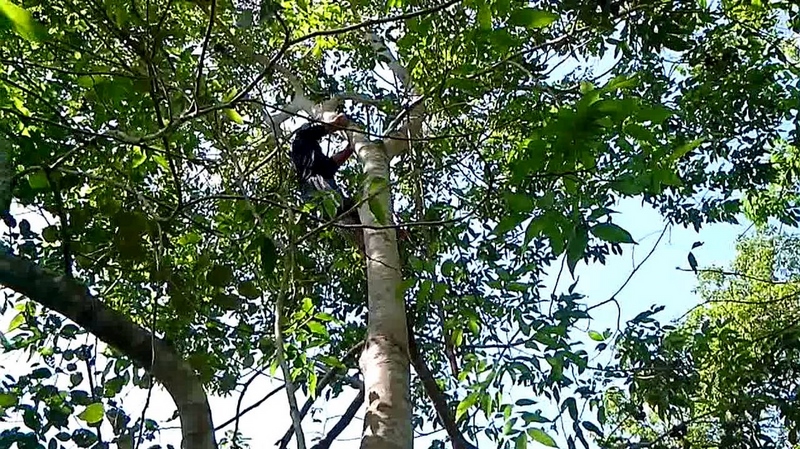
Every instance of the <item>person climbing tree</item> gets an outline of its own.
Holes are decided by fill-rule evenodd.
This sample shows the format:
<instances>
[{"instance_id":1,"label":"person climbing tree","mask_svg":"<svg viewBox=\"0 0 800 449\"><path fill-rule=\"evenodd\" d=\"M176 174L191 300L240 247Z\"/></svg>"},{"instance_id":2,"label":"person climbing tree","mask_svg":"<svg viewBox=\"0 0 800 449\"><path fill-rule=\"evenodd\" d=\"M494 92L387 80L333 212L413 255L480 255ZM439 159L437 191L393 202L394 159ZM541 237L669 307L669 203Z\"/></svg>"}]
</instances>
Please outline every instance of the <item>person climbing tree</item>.
<instances>
[{"instance_id":1,"label":"person climbing tree","mask_svg":"<svg viewBox=\"0 0 800 449\"><path fill-rule=\"evenodd\" d=\"M291 157L296 170L303 198L307 200L311 199L316 192L332 191L336 193L340 204L335 213L345 221L352 224L360 223L357 209L353 207L355 203L348 197L344 193L335 181L335 175L339 169L354 153L354 146L349 142L347 147L330 157L324 154L320 145L320 140L327 135L334 132L345 128L349 123L348 117L344 114L339 114L329 122L323 123L310 122L303 125L297 130L292 144Z\"/></svg>"}]
</instances>

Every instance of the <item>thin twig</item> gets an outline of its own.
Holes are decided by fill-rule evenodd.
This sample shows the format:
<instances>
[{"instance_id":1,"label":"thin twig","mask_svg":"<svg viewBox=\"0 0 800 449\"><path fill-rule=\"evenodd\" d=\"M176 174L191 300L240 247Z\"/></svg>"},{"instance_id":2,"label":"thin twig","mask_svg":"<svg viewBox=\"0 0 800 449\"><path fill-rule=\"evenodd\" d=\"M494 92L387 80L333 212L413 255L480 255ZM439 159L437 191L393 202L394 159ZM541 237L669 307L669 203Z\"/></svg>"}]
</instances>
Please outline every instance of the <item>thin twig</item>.
<instances>
[{"instance_id":1,"label":"thin twig","mask_svg":"<svg viewBox=\"0 0 800 449\"><path fill-rule=\"evenodd\" d=\"M604 305L615 300L617 295L624 289L638 271L651 256L657 248L660 242L671 225L667 224L662 231L657 240L647 255L643 259L641 262L636 265L627 278L614 294L613 294L607 299L587 308L587 312Z\"/></svg>"},{"instance_id":2,"label":"thin twig","mask_svg":"<svg viewBox=\"0 0 800 449\"><path fill-rule=\"evenodd\" d=\"M261 405L271 397L276 394L284 388L285 388L285 384L274 389L265 395L263 398L239 412L233 417L224 422L216 427L214 430L218 431L226 427L235 422L243 416Z\"/></svg>"},{"instance_id":3,"label":"thin twig","mask_svg":"<svg viewBox=\"0 0 800 449\"><path fill-rule=\"evenodd\" d=\"M341 417L330 431L325 437L312 447L312 449L328 449L336 438L346 429L364 402L365 393L363 388L362 388Z\"/></svg>"},{"instance_id":4,"label":"thin twig","mask_svg":"<svg viewBox=\"0 0 800 449\"><path fill-rule=\"evenodd\" d=\"M315 400L330 383L338 372L336 369L330 369L317 385L314 395L310 396L306 401L300 411L301 418L304 418L310 410ZM290 427L283 436L276 444L282 449L286 448L290 442L293 432L292 426ZM356 354L354 353L363 347L364 342L361 341L349 350L342 359L343 362Z\"/></svg>"},{"instance_id":5,"label":"thin twig","mask_svg":"<svg viewBox=\"0 0 800 449\"><path fill-rule=\"evenodd\" d=\"M199 106L199 102L203 71L205 57L210 40L215 19L217 0L211 0L208 24L202 45L201 52L197 64L194 94L194 105L196 111Z\"/></svg>"},{"instance_id":6,"label":"thin twig","mask_svg":"<svg viewBox=\"0 0 800 449\"><path fill-rule=\"evenodd\" d=\"M235 420L233 444L235 449L239 449L238 440L236 437L239 433L240 419L242 415L241 412L241 406L245 395L248 389L254 380L258 377L260 373L256 372L244 385L241 393L237 402L236 414L234 418Z\"/></svg>"},{"instance_id":7,"label":"thin twig","mask_svg":"<svg viewBox=\"0 0 800 449\"><path fill-rule=\"evenodd\" d=\"M293 282L295 241L293 241L291 228L294 226L294 215L291 209L289 209L289 241L288 256L285 263L283 277L281 284L281 288L277 296L275 304L274 330L275 334L276 354L276 358L283 375L290 409L290 413L297 442L297 449L306 449L306 444L302 426L302 418L299 411L295 394L296 388L291 378L291 373L285 359L283 335L281 326L284 302L289 285Z\"/></svg>"}]
</instances>

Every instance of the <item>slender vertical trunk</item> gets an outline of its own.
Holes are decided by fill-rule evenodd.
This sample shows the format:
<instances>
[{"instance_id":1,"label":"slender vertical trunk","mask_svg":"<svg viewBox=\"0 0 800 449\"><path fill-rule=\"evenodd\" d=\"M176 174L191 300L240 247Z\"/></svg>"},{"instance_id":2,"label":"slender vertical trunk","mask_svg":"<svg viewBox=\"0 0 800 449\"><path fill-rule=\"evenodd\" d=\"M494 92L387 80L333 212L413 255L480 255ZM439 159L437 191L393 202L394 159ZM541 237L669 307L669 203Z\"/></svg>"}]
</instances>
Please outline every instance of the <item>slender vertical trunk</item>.
<instances>
[{"instance_id":1,"label":"slender vertical trunk","mask_svg":"<svg viewBox=\"0 0 800 449\"><path fill-rule=\"evenodd\" d=\"M409 384L410 380L406 319L403 297L398 294L401 278L400 263L395 228L374 229L364 229L368 287L368 328L365 348L360 359L360 367L364 376L365 396L367 407L361 444L362 449L381 448L410 449L413 445ZM360 143L355 146L363 163L369 187L376 178L389 179L389 158L383 145L372 143ZM378 222L366 202L360 210L361 221L366 225L390 225L392 214L389 188L375 195L387 215L382 223ZM364 194L370 195L368 186Z\"/></svg>"}]
</instances>

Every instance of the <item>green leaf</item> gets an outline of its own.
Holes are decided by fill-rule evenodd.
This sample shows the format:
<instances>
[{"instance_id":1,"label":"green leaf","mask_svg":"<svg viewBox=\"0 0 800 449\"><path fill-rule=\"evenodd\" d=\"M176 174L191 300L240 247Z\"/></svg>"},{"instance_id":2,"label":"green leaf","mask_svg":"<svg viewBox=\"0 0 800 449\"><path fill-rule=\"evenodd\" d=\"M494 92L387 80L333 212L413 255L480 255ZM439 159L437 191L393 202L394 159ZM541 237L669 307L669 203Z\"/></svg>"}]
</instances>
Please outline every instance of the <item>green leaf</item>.
<instances>
[{"instance_id":1,"label":"green leaf","mask_svg":"<svg viewBox=\"0 0 800 449\"><path fill-rule=\"evenodd\" d=\"M638 105L636 100L628 98L623 98L621 99L606 99L600 100L592 104L591 110L597 115L593 115L593 117L598 118L606 116L617 122L622 121L633 114L638 109Z\"/></svg>"},{"instance_id":2,"label":"green leaf","mask_svg":"<svg viewBox=\"0 0 800 449\"><path fill-rule=\"evenodd\" d=\"M591 330L587 333L592 340L600 342L604 341L605 339L601 333Z\"/></svg>"},{"instance_id":3,"label":"green leaf","mask_svg":"<svg viewBox=\"0 0 800 449\"><path fill-rule=\"evenodd\" d=\"M338 204L335 195L332 191L323 192L322 203L324 210L330 218L335 218L337 210Z\"/></svg>"},{"instance_id":4,"label":"green leaf","mask_svg":"<svg viewBox=\"0 0 800 449\"><path fill-rule=\"evenodd\" d=\"M618 226L612 223L601 223L591 227L591 232L597 237L605 241L612 243L625 243L636 244L629 232Z\"/></svg>"},{"instance_id":5,"label":"green leaf","mask_svg":"<svg viewBox=\"0 0 800 449\"><path fill-rule=\"evenodd\" d=\"M225 108L224 112L229 119L234 122L240 125L244 125L244 121L240 114L235 110L230 108Z\"/></svg>"},{"instance_id":6,"label":"green leaf","mask_svg":"<svg viewBox=\"0 0 800 449\"><path fill-rule=\"evenodd\" d=\"M369 197L368 204L371 212L378 223L383 225L388 224L388 213L379 194L388 187L388 183L386 179L382 177L376 177L371 180L368 191Z\"/></svg>"},{"instance_id":7,"label":"green leaf","mask_svg":"<svg viewBox=\"0 0 800 449\"><path fill-rule=\"evenodd\" d=\"M222 100L223 103L227 103L233 100L238 93L238 89L235 85L228 93L226 93Z\"/></svg>"},{"instance_id":8,"label":"green leaf","mask_svg":"<svg viewBox=\"0 0 800 449\"><path fill-rule=\"evenodd\" d=\"M533 29L543 28L548 26L558 19L558 15L550 12L532 8L523 8L512 12L509 21L511 25L522 26Z\"/></svg>"},{"instance_id":9,"label":"green leaf","mask_svg":"<svg viewBox=\"0 0 800 449\"><path fill-rule=\"evenodd\" d=\"M645 122L649 121L656 125L664 122L668 118L676 113L670 109L660 105L655 106L646 106L641 108L637 113L637 117L640 121Z\"/></svg>"},{"instance_id":10,"label":"green leaf","mask_svg":"<svg viewBox=\"0 0 800 449\"><path fill-rule=\"evenodd\" d=\"M9 23L12 29L28 41L39 42L45 39L47 35L43 27L37 22L33 18L30 12L8 0L0 0L0 27L8 27Z\"/></svg>"},{"instance_id":11,"label":"green leaf","mask_svg":"<svg viewBox=\"0 0 800 449\"><path fill-rule=\"evenodd\" d=\"M684 156L688 153L696 148L703 143L705 139L701 138L682 145L675 149L669 159L672 162L676 161Z\"/></svg>"},{"instance_id":12,"label":"green leaf","mask_svg":"<svg viewBox=\"0 0 800 449\"><path fill-rule=\"evenodd\" d=\"M143 164L147 159L147 154L138 146L133 146L132 164L132 168L136 168Z\"/></svg>"},{"instance_id":13,"label":"green leaf","mask_svg":"<svg viewBox=\"0 0 800 449\"><path fill-rule=\"evenodd\" d=\"M501 236L506 233L515 228L520 222L520 218L516 216L509 215L502 218L493 231L495 235Z\"/></svg>"},{"instance_id":14,"label":"green leaf","mask_svg":"<svg viewBox=\"0 0 800 449\"><path fill-rule=\"evenodd\" d=\"M583 427L601 437L603 437L603 433L599 427L593 423L588 421L583 421L582 424Z\"/></svg>"},{"instance_id":15,"label":"green leaf","mask_svg":"<svg viewBox=\"0 0 800 449\"><path fill-rule=\"evenodd\" d=\"M165 170L169 171L169 164L165 157L159 154L157 154L153 156L153 160L161 167Z\"/></svg>"},{"instance_id":16,"label":"green leaf","mask_svg":"<svg viewBox=\"0 0 800 449\"><path fill-rule=\"evenodd\" d=\"M77 387L83 380L83 375L80 373L74 373L70 375L70 379L71 387Z\"/></svg>"},{"instance_id":17,"label":"green leaf","mask_svg":"<svg viewBox=\"0 0 800 449\"><path fill-rule=\"evenodd\" d=\"M550 420L540 415L540 412L535 413L527 412L522 412L522 417L526 424L535 423L545 423L550 422Z\"/></svg>"},{"instance_id":18,"label":"green leaf","mask_svg":"<svg viewBox=\"0 0 800 449\"><path fill-rule=\"evenodd\" d=\"M453 331L451 338L451 341L453 345L453 346L458 347L463 343L463 330L460 328L458 328Z\"/></svg>"},{"instance_id":19,"label":"green leaf","mask_svg":"<svg viewBox=\"0 0 800 449\"><path fill-rule=\"evenodd\" d=\"M613 91L626 89L635 87L639 85L639 76L636 74L629 76L623 75L619 75L610 80L602 90L606 92L611 92Z\"/></svg>"},{"instance_id":20,"label":"green leaf","mask_svg":"<svg viewBox=\"0 0 800 449\"><path fill-rule=\"evenodd\" d=\"M7 332L10 332L20 327L25 321L25 315L21 312L15 316L10 323Z\"/></svg>"},{"instance_id":21,"label":"green leaf","mask_svg":"<svg viewBox=\"0 0 800 449\"><path fill-rule=\"evenodd\" d=\"M580 226L575 230L575 234L568 244L567 253L567 263L570 273L574 273L578 261L579 261L583 258L588 242L588 234L584 226Z\"/></svg>"},{"instance_id":22,"label":"green leaf","mask_svg":"<svg viewBox=\"0 0 800 449\"><path fill-rule=\"evenodd\" d=\"M578 413L576 401L574 397L569 397L564 401L564 405L568 410L568 412L572 420L577 420Z\"/></svg>"},{"instance_id":23,"label":"green leaf","mask_svg":"<svg viewBox=\"0 0 800 449\"><path fill-rule=\"evenodd\" d=\"M233 279L233 271L231 267L225 265L217 264L209 271L206 277L210 285L214 287L223 287L229 284Z\"/></svg>"},{"instance_id":24,"label":"green leaf","mask_svg":"<svg viewBox=\"0 0 800 449\"><path fill-rule=\"evenodd\" d=\"M464 400L460 401L457 407L455 418L457 422L462 418L469 409L471 407L476 403L479 398L479 393L473 392L468 395Z\"/></svg>"},{"instance_id":25,"label":"green leaf","mask_svg":"<svg viewBox=\"0 0 800 449\"><path fill-rule=\"evenodd\" d=\"M506 201L508 204L510 210L517 213L530 212L533 208L533 202L530 196L525 194L519 193L507 193L505 196Z\"/></svg>"},{"instance_id":26,"label":"green leaf","mask_svg":"<svg viewBox=\"0 0 800 449\"><path fill-rule=\"evenodd\" d=\"M24 105L24 101L20 98L13 98L13 102L16 109L26 117L30 117L31 113L29 109L27 109Z\"/></svg>"},{"instance_id":27,"label":"green leaf","mask_svg":"<svg viewBox=\"0 0 800 449\"><path fill-rule=\"evenodd\" d=\"M56 226L48 226L42 230L41 235L44 241L48 243L52 243L57 241L59 236L58 229Z\"/></svg>"},{"instance_id":28,"label":"green leaf","mask_svg":"<svg viewBox=\"0 0 800 449\"><path fill-rule=\"evenodd\" d=\"M484 1L480 6L478 10L477 17L481 29L487 30L492 28L492 15L491 10L487 4Z\"/></svg>"},{"instance_id":29,"label":"green leaf","mask_svg":"<svg viewBox=\"0 0 800 449\"><path fill-rule=\"evenodd\" d=\"M515 449L527 449L527 445L528 439L527 435L524 433L520 433L516 438L515 445Z\"/></svg>"},{"instance_id":30,"label":"green leaf","mask_svg":"<svg viewBox=\"0 0 800 449\"><path fill-rule=\"evenodd\" d=\"M611 183L610 187L614 190L623 194L631 196L641 194L645 190L644 186L639 183L634 179L629 177L625 177Z\"/></svg>"},{"instance_id":31,"label":"green leaf","mask_svg":"<svg viewBox=\"0 0 800 449\"><path fill-rule=\"evenodd\" d=\"M7 408L14 406L18 403L18 397L12 394L0 393L0 407Z\"/></svg>"},{"instance_id":32,"label":"green leaf","mask_svg":"<svg viewBox=\"0 0 800 449\"><path fill-rule=\"evenodd\" d=\"M192 245L196 244L202 241L202 236L194 232L190 232L183 235L178 240L179 245L183 246Z\"/></svg>"},{"instance_id":33,"label":"green leaf","mask_svg":"<svg viewBox=\"0 0 800 449\"><path fill-rule=\"evenodd\" d=\"M323 355L316 358L326 365L333 368L342 369L346 369L346 365L342 363L339 359L331 356L327 356Z\"/></svg>"},{"instance_id":34,"label":"green leaf","mask_svg":"<svg viewBox=\"0 0 800 449\"><path fill-rule=\"evenodd\" d=\"M531 220L528 225L526 229L523 246L525 247L535 238L543 234L544 231L547 224L546 220L544 216L540 216Z\"/></svg>"},{"instance_id":35,"label":"green leaf","mask_svg":"<svg viewBox=\"0 0 800 449\"><path fill-rule=\"evenodd\" d=\"M270 237L263 236L260 247L260 255L263 275L271 275L277 264L277 250L273 241Z\"/></svg>"},{"instance_id":36,"label":"green leaf","mask_svg":"<svg viewBox=\"0 0 800 449\"><path fill-rule=\"evenodd\" d=\"M50 184L48 178L46 174L43 170L39 170L28 176L28 182L31 188L35 190L44 190L49 188Z\"/></svg>"},{"instance_id":37,"label":"green leaf","mask_svg":"<svg viewBox=\"0 0 800 449\"><path fill-rule=\"evenodd\" d=\"M85 410L78 415L79 418L89 424L94 424L99 422L103 419L104 413L104 405L101 403L94 403L88 406L87 406Z\"/></svg>"},{"instance_id":38,"label":"green leaf","mask_svg":"<svg viewBox=\"0 0 800 449\"><path fill-rule=\"evenodd\" d=\"M527 432L529 436L538 442L544 445L551 447L558 447L553 438L543 431L539 429L529 429Z\"/></svg>"},{"instance_id":39,"label":"green leaf","mask_svg":"<svg viewBox=\"0 0 800 449\"><path fill-rule=\"evenodd\" d=\"M14 348L13 347L11 343L5 336L1 331L0 333L0 346L6 351L10 351Z\"/></svg>"},{"instance_id":40,"label":"green leaf","mask_svg":"<svg viewBox=\"0 0 800 449\"><path fill-rule=\"evenodd\" d=\"M309 329L312 333L328 338L329 336L328 332L324 325L317 321L312 320L307 323Z\"/></svg>"},{"instance_id":41,"label":"green leaf","mask_svg":"<svg viewBox=\"0 0 800 449\"><path fill-rule=\"evenodd\" d=\"M256 299L261 296L261 292L253 281L244 281L239 284L237 289L239 294L249 299Z\"/></svg>"}]
</instances>

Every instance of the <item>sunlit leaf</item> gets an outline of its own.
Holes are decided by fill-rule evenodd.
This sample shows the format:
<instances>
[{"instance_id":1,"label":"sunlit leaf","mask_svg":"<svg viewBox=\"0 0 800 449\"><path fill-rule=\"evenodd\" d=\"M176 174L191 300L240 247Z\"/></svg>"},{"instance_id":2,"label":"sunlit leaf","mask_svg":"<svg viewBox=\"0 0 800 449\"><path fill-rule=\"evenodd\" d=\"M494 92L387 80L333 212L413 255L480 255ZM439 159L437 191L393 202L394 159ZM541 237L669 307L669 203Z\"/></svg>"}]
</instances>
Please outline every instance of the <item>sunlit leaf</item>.
<instances>
[{"instance_id":1,"label":"sunlit leaf","mask_svg":"<svg viewBox=\"0 0 800 449\"><path fill-rule=\"evenodd\" d=\"M25 321L25 316L23 313L19 313L12 319L10 323L8 328L8 332L15 330L21 326Z\"/></svg>"},{"instance_id":2,"label":"sunlit leaf","mask_svg":"<svg viewBox=\"0 0 800 449\"><path fill-rule=\"evenodd\" d=\"M516 437L515 442L515 449L527 449L528 437L526 433L521 433Z\"/></svg>"},{"instance_id":3,"label":"sunlit leaf","mask_svg":"<svg viewBox=\"0 0 800 449\"><path fill-rule=\"evenodd\" d=\"M490 7L484 1L479 8L477 16L478 22L481 28L485 30L491 29L492 25L492 16Z\"/></svg>"},{"instance_id":4,"label":"sunlit leaf","mask_svg":"<svg viewBox=\"0 0 800 449\"><path fill-rule=\"evenodd\" d=\"M317 321L312 321L307 322L307 325L312 333L322 336L326 338L329 336L327 330L323 324Z\"/></svg>"},{"instance_id":5,"label":"sunlit leaf","mask_svg":"<svg viewBox=\"0 0 800 449\"><path fill-rule=\"evenodd\" d=\"M94 403L86 407L86 409L79 414L78 417L89 424L93 424L99 422L103 419L105 409L103 403Z\"/></svg>"},{"instance_id":6,"label":"sunlit leaf","mask_svg":"<svg viewBox=\"0 0 800 449\"><path fill-rule=\"evenodd\" d=\"M544 28L548 26L557 20L559 16L558 15L547 11L531 8L522 8L512 12L509 19L509 23L513 25L521 26L533 29Z\"/></svg>"},{"instance_id":7,"label":"sunlit leaf","mask_svg":"<svg viewBox=\"0 0 800 449\"><path fill-rule=\"evenodd\" d=\"M558 447L554 439L547 434L543 431L539 429L529 429L527 432L529 436L538 442L546 446L551 447Z\"/></svg>"},{"instance_id":8,"label":"sunlit leaf","mask_svg":"<svg viewBox=\"0 0 800 449\"><path fill-rule=\"evenodd\" d=\"M43 27L34 20L30 12L8 0L0 0L0 28L9 26L20 35L27 40L37 42L44 40L47 37Z\"/></svg>"},{"instance_id":9,"label":"sunlit leaf","mask_svg":"<svg viewBox=\"0 0 800 449\"><path fill-rule=\"evenodd\" d=\"M225 108L224 111L225 115L232 121L240 125L244 125L244 121L240 114L235 110L230 108Z\"/></svg>"},{"instance_id":10,"label":"sunlit leaf","mask_svg":"<svg viewBox=\"0 0 800 449\"><path fill-rule=\"evenodd\" d=\"M480 397L478 393L475 392L471 393L458 404L456 411L455 417L456 421L459 421L473 405L477 402Z\"/></svg>"},{"instance_id":11,"label":"sunlit leaf","mask_svg":"<svg viewBox=\"0 0 800 449\"><path fill-rule=\"evenodd\" d=\"M591 339L595 341L601 342L605 340L605 336L604 338L603 335L598 332L590 330L588 334Z\"/></svg>"}]
</instances>

